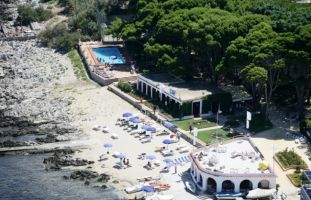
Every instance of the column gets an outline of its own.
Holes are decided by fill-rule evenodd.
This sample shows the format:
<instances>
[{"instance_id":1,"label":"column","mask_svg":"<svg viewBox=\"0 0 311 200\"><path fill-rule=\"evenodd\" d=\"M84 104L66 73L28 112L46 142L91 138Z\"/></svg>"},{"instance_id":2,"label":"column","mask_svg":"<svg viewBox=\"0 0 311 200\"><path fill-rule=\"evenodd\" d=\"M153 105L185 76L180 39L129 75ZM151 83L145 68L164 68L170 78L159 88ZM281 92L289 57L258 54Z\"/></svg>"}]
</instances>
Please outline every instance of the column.
<instances>
[{"instance_id":1,"label":"column","mask_svg":"<svg viewBox=\"0 0 311 200\"><path fill-rule=\"evenodd\" d=\"M151 87L151 100L153 97L153 93L154 89L155 88Z\"/></svg>"},{"instance_id":2,"label":"column","mask_svg":"<svg viewBox=\"0 0 311 200\"><path fill-rule=\"evenodd\" d=\"M207 179L204 175L202 178L202 190L205 191L207 190Z\"/></svg>"},{"instance_id":3,"label":"column","mask_svg":"<svg viewBox=\"0 0 311 200\"><path fill-rule=\"evenodd\" d=\"M217 184L217 187L216 191L217 193L222 191L222 181L218 180L215 180Z\"/></svg>"},{"instance_id":4,"label":"column","mask_svg":"<svg viewBox=\"0 0 311 200\"><path fill-rule=\"evenodd\" d=\"M200 100L200 113L199 113L201 116L202 112L203 102L204 101Z\"/></svg>"},{"instance_id":5,"label":"column","mask_svg":"<svg viewBox=\"0 0 311 200\"><path fill-rule=\"evenodd\" d=\"M139 87L140 81L137 81L136 90L139 91Z\"/></svg>"},{"instance_id":6,"label":"column","mask_svg":"<svg viewBox=\"0 0 311 200\"><path fill-rule=\"evenodd\" d=\"M146 95L148 98L148 84L146 84Z\"/></svg>"},{"instance_id":7,"label":"column","mask_svg":"<svg viewBox=\"0 0 311 200\"><path fill-rule=\"evenodd\" d=\"M143 93L143 84L145 83L141 82L141 93Z\"/></svg>"}]
</instances>

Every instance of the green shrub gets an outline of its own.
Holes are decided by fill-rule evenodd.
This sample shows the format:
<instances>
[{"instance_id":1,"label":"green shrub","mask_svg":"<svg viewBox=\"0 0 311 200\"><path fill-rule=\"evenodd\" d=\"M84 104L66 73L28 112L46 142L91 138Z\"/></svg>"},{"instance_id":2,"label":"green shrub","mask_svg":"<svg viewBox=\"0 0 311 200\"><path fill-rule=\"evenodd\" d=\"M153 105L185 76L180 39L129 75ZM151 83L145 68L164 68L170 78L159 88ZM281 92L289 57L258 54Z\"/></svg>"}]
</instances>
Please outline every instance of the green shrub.
<instances>
[{"instance_id":1,"label":"green shrub","mask_svg":"<svg viewBox=\"0 0 311 200\"><path fill-rule=\"evenodd\" d=\"M306 163L304 162L300 156L293 151L292 150L288 151L286 148L286 150L276 153L276 155L279 161L280 161L284 168L295 168L299 167L303 169L307 168L308 167Z\"/></svg>"},{"instance_id":2,"label":"green shrub","mask_svg":"<svg viewBox=\"0 0 311 200\"><path fill-rule=\"evenodd\" d=\"M192 102L183 102L182 106L181 107L182 118L184 116L192 115Z\"/></svg>"},{"instance_id":3,"label":"green shrub","mask_svg":"<svg viewBox=\"0 0 311 200\"><path fill-rule=\"evenodd\" d=\"M122 81L119 81L117 85L117 87L123 91L123 92L128 93L132 91L132 86L129 84Z\"/></svg>"},{"instance_id":4,"label":"green shrub","mask_svg":"<svg viewBox=\"0 0 311 200\"><path fill-rule=\"evenodd\" d=\"M68 52L73 49L78 44L79 38L82 36L77 32L69 32L65 23L60 23L58 24L52 28L48 28L39 35L39 39L40 39L43 45L59 50L59 51Z\"/></svg>"},{"instance_id":5,"label":"green shrub","mask_svg":"<svg viewBox=\"0 0 311 200\"><path fill-rule=\"evenodd\" d=\"M232 105L232 96L230 93L226 92L220 92L222 93L217 93L210 95L208 95L202 98L203 101L202 110L203 113L206 113L212 109L213 112L217 112L218 108L218 104L223 113L228 113ZM217 105L217 107L214 106Z\"/></svg>"},{"instance_id":6,"label":"green shrub","mask_svg":"<svg viewBox=\"0 0 311 200\"><path fill-rule=\"evenodd\" d=\"M32 22L36 22L35 21L39 22L48 20L49 19L53 16L52 12L49 10L45 10L45 9L41 7L36 8L32 8L32 7L27 5L23 5L18 7L18 21L23 25L29 25L31 21Z\"/></svg>"}]
</instances>

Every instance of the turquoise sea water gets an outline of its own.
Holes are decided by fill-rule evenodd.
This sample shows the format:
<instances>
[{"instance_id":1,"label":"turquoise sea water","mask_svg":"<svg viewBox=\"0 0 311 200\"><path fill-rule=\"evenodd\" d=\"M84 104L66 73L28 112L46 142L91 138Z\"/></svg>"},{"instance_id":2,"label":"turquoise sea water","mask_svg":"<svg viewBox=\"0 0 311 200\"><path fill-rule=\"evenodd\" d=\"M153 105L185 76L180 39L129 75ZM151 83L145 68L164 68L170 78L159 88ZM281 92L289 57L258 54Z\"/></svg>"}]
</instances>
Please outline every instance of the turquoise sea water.
<instances>
[{"instance_id":1,"label":"turquoise sea water","mask_svg":"<svg viewBox=\"0 0 311 200\"><path fill-rule=\"evenodd\" d=\"M0 156L0 199L3 200L81 200L115 200L119 199L117 195L113 189L104 190L104 189L85 186L82 181L65 180L61 177L64 175L69 175L70 171L66 170L56 171L45 171L44 168L43 161L44 157L49 157L46 155L39 155L17 156Z\"/></svg>"}]
</instances>

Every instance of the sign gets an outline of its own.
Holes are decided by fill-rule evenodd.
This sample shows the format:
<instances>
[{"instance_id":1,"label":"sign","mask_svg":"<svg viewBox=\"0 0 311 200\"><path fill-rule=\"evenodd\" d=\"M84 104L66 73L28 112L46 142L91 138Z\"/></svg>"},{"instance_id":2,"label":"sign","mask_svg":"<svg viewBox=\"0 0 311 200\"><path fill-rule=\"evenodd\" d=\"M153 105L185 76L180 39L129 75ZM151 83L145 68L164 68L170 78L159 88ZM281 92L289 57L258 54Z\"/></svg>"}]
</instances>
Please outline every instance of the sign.
<instances>
[{"instance_id":1,"label":"sign","mask_svg":"<svg viewBox=\"0 0 311 200\"><path fill-rule=\"evenodd\" d=\"M246 128L249 129L249 120L246 120Z\"/></svg>"},{"instance_id":2,"label":"sign","mask_svg":"<svg viewBox=\"0 0 311 200\"><path fill-rule=\"evenodd\" d=\"M197 128L193 128L193 132L192 130L193 134L193 144L195 147L196 143L196 138L198 133L198 129Z\"/></svg>"},{"instance_id":3,"label":"sign","mask_svg":"<svg viewBox=\"0 0 311 200\"><path fill-rule=\"evenodd\" d=\"M251 119L251 112L247 111L247 120L250 121Z\"/></svg>"}]
</instances>

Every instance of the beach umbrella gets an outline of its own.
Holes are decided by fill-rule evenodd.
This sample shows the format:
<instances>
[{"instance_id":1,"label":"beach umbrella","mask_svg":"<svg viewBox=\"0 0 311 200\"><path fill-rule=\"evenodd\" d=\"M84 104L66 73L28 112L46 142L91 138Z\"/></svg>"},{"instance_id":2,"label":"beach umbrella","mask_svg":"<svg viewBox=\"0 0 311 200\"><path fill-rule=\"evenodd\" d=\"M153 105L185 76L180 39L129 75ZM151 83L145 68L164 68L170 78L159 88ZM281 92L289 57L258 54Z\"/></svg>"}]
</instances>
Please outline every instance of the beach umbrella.
<instances>
[{"instance_id":1,"label":"beach umbrella","mask_svg":"<svg viewBox=\"0 0 311 200\"><path fill-rule=\"evenodd\" d=\"M151 127L147 125L143 125L142 127L141 125L141 129L147 130L147 129Z\"/></svg>"},{"instance_id":2,"label":"beach umbrella","mask_svg":"<svg viewBox=\"0 0 311 200\"><path fill-rule=\"evenodd\" d=\"M148 155L147 154L146 159L151 160L157 159L156 158L156 156L154 155Z\"/></svg>"},{"instance_id":3,"label":"beach umbrella","mask_svg":"<svg viewBox=\"0 0 311 200\"><path fill-rule=\"evenodd\" d=\"M142 188L143 191L148 193L151 192L155 192L155 189L152 187L148 185L144 186Z\"/></svg>"},{"instance_id":4,"label":"beach umbrella","mask_svg":"<svg viewBox=\"0 0 311 200\"><path fill-rule=\"evenodd\" d=\"M169 158L167 158L162 161L168 164L169 163L173 163L174 162L173 159Z\"/></svg>"},{"instance_id":5,"label":"beach umbrella","mask_svg":"<svg viewBox=\"0 0 311 200\"><path fill-rule=\"evenodd\" d=\"M116 158L118 158L122 159L126 157L126 155L121 153L117 155L116 154Z\"/></svg>"},{"instance_id":6,"label":"beach umbrella","mask_svg":"<svg viewBox=\"0 0 311 200\"><path fill-rule=\"evenodd\" d=\"M170 129L174 129L178 127L174 124L170 122L167 121L163 123L164 126Z\"/></svg>"},{"instance_id":7,"label":"beach umbrella","mask_svg":"<svg viewBox=\"0 0 311 200\"><path fill-rule=\"evenodd\" d=\"M145 130L149 131L154 132L156 131L156 128L154 127L150 127Z\"/></svg>"},{"instance_id":8,"label":"beach umbrella","mask_svg":"<svg viewBox=\"0 0 311 200\"><path fill-rule=\"evenodd\" d=\"M134 115L130 112L125 112L125 114L124 112L122 116L125 117L130 117Z\"/></svg>"},{"instance_id":9,"label":"beach umbrella","mask_svg":"<svg viewBox=\"0 0 311 200\"><path fill-rule=\"evenodd\" d=\"M141 123L141 120L138 118L130 118L130 120L129 121L133 123Z\"/></svg>"},{"instance_id":10,"label":"beach umbrella","mask_svg":"<svg viewBox=\"0 0 311 200\"><path fill-rule=\"evenodd\" d=\"M168 145L172 143L173 142L169 139L165 139L164 141L163 139L163 144L166 144L167 145L167 149L168 149Z\"/></svg>"},{"instance_id":11,"label":"beach umbrella","mask_svg":"<svg viewBox=\"0 0 311 200\"><path fill-rule=\"evenodd\" d=\"M107 143L103 145L105 148L111 148L113 145L111 143Z\"/></svg>"}]
</instances>

